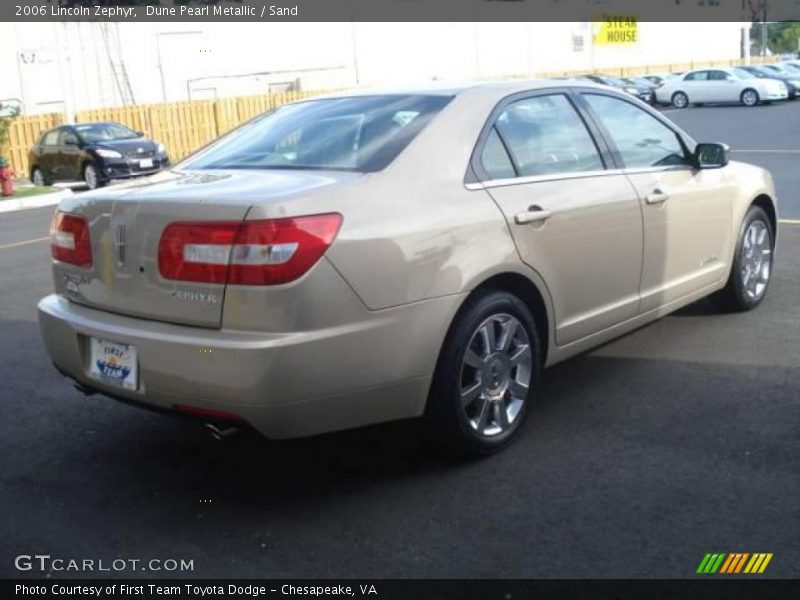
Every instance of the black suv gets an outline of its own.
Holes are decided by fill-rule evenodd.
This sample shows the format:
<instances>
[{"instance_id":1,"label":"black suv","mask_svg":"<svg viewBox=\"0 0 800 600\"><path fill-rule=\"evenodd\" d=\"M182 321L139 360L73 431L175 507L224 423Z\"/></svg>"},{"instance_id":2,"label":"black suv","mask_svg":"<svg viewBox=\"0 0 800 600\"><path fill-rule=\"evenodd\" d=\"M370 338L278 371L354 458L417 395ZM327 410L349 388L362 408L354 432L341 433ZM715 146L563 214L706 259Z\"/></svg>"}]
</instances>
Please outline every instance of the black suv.
<instances>
[{"instance_id":1,"label":"black suv","mask_svg":"<svg viewBox=\"0 0 800 600\"><path fill-rule=\"evenodd\" d=\"M61 126L44 132L29 153L30 179L36 185L48 185L57 181L84 181L89 189L95 189L114 179L123 179L155 173L171 164L163 144L147 139L142 132L135 132L117 122L96 122Z\"/></svg>"}]
</instances>

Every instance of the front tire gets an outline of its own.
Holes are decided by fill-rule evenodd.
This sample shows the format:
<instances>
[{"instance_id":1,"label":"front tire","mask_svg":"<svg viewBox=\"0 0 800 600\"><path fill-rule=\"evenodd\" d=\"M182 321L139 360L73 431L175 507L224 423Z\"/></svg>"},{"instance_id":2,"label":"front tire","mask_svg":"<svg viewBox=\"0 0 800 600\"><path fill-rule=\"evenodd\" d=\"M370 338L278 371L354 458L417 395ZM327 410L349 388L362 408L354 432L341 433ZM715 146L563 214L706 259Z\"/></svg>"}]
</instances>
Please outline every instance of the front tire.
<instances>
[{"instance_id":1,"label":"front tire","mask_svg":"<svg viewBox=\"0 0 800 600\"><path fill-rule=\"evenodd\" d=\"M96 168L91 164L85 164L83 172L83 178L86 185L89 190L93 190L97 189L103 185L103 184L98 175Z\"/></svg>"},{"instance_id":2,"label":"front tire","mask_svg":"<svg viewBox=\"0 0 800 600\"><path fill-rule=\"evenodd\" d=\"M729 279L724 289L717 293L714 298L717 303L724 311L744 311L753 309L761 303L766 294L772 274L774 242L774 232L769 218L764 210L757 206L750 206L741 227Z\"/></svg>"},{"instance_id":3,"label":"front tire","mask_svg":"<svg viewBox=\"0 0 800 600\"><path fill-rule=\"evenodd\" d=\"M759 103L760 99L758 93L754 90L748 88L741 93L740 100L743 105L749 107L755 106Z\"/></svg>"},{"instance_id":4,"label":"front tire","mask_svg":"<svg viewBox=\"0 0 800 600\"><path fill-rule=\"evenodd\" d=\"M450 328L438 361L428 405L427 415L435 441L457 455L481 456L497 452L511 441L521 426L538 385L540 373L540 343L535 321L528 307L517 297L507 292L490 290L475 297L463 308Z\"/></svg>"}]
</instances>

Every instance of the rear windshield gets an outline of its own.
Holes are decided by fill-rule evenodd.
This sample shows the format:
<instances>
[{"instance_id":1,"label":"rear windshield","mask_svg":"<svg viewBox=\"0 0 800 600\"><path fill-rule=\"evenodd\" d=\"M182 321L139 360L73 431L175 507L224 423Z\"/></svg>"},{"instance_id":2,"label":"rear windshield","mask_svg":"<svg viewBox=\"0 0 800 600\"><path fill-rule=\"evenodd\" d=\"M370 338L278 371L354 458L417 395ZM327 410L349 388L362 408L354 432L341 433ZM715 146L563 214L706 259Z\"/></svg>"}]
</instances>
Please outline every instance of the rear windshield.
<instances>
[{"instance_id":1,"label":"rear windshield","mask_svg":"<svg viewBox=\"0 0 800 600\"><path fill-rule=\"evenodd\" d=\"M285 106L254 120L225 136L184 163L182 167L193 169L322 169L368 172L380 170L387 166L414 138L430 120L450 102L452 96L406 95L381 95L313 100Z\"/></svg>"}]
</instances>

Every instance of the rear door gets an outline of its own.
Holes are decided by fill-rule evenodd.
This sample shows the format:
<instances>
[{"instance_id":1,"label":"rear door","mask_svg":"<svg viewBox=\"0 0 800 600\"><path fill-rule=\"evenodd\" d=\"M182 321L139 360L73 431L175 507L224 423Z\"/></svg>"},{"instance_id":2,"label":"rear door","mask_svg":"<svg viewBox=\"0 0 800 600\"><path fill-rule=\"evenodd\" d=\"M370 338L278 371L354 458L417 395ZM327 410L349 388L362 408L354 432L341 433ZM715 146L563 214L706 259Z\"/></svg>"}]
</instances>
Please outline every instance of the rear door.
<instances>
[{"instance_id":1,"label":"rear door","mask_svg":"<svg viewBox=\"0 0 800 600\"><path fill-rule=\"evenodd\" d=\"M496 109L481 137L472 167L505 216L522 259L543 277L554 303L556 344L565 345L632 317L638 312L642 257L642 215L636 192L621 171L607 168L607 150L581 116L568 91L546 91L510 97Z\"/></svg>"},{"instance_id":2,"label":"rear door","mask_svg":"<svg viewBox=\"0 0 800 600\"><path fill-rule=\"evenodd\" d=\"M644 224L644 259L641 288L642 312L684 297L719 281L729 270L724 258L731 243L732 201L736 197L735 182L726 169L695 169L689 159L687 150L678 133L666 120L627 100L599 92L586 92L581 94L596 121L604 130L613 147L616 161L624 167L624 172L633 184L642 201Z\"/></svg>"},{"instance_id":3,"label":"rear door","mask_svg":"<svg viewBox=\"0 0 800 600\"><path fill-rule=\"evenodd\" d=\"M42 137L38 154L38 163L46 178L53 180L57 179L56 163L58 156L58 142L61 128L56 128L45 133Z\"/></svg>"}]
</instances>

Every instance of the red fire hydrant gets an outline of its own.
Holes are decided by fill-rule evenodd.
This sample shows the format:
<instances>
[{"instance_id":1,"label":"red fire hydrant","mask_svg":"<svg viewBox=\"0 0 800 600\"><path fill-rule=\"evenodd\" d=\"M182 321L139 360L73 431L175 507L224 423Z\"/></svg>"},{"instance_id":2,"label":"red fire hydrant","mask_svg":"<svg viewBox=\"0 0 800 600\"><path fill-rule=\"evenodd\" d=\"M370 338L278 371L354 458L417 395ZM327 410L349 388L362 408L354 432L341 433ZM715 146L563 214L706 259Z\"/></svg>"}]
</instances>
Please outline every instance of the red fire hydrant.
<instances>
[{"instance_id":1,"label":"red fire hydrant","mask_svg":"<svg viewBox=\"0 0 800 600\"><path fill-rule=\"evenodd\" d=\"M3 160L0 164L0 194L5 197L10 196L14 194L14 182L15 174L11 167Z\"/></svg>"}]
</instances>

